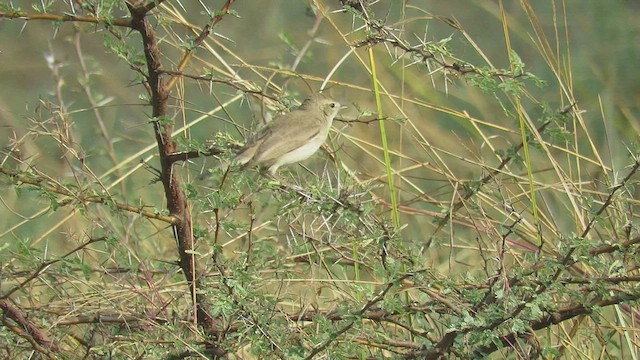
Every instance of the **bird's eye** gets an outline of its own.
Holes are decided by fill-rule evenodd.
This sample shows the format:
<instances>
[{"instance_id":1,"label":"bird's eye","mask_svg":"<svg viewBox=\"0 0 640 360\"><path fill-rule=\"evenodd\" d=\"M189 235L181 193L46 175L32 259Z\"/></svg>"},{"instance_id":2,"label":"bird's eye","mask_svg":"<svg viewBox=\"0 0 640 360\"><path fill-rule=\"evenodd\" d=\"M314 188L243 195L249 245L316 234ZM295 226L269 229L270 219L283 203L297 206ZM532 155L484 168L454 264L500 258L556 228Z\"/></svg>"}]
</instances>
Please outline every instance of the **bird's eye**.
<instances>
[{"instance_id":1,"label":"bird's eye","mask_svg":"<svg viewBox=\"0 0 640 360\"><path fill-rule=\"evenodd\" d=\"M330 104L331 109L332 108L336 108L337 107L337 103L333 102Z\"/></svg>"}]
</instances>

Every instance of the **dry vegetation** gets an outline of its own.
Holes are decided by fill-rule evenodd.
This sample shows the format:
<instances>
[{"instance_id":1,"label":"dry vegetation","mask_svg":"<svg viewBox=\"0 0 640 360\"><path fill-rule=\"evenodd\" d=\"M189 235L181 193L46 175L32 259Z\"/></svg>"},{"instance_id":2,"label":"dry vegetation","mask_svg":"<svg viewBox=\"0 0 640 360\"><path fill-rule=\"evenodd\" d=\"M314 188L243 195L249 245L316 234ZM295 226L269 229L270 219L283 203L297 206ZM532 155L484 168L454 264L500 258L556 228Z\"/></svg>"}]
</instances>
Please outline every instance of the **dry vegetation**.
<instances>
[{"instance_id":1,"label":"dry vegetation","mask_svg":"<svg viewBox=\"0 0 640 360\"><path fill-rule=\"evenodd\" d=\"M1 112L4 149L0 163L2 212L0 308L2 312L0 358L160 358L297 359L462 358L638 358L640 277L637 185L640 150L618 140L638 137L632 110L618 102L625 124L612 127L598 104L584 104L575 95L569 47L571 35L564 6L552 2L553 16L541 19L529 0L514 6L495 1L485 31L495 31L496 52L477 41L455 14L446 17L412 1L290 1L290 10L276 2L214 1L197 5L174 1L44 1L20 8L9 2L0 3L0 28L17 50L2 49L14 69L31 62L19 43L29 35L43 39L39 69L16 71L14 82L21 112ZM339 118L323 151L302 164L281 169L279 182L228 165L231 153L268 114L286 109L323 86L351 107ZM532 73L516 48L543 62L547 79ZM518 22L511 13L519 13L528 23Z\"/></svg>"}]
</instances>

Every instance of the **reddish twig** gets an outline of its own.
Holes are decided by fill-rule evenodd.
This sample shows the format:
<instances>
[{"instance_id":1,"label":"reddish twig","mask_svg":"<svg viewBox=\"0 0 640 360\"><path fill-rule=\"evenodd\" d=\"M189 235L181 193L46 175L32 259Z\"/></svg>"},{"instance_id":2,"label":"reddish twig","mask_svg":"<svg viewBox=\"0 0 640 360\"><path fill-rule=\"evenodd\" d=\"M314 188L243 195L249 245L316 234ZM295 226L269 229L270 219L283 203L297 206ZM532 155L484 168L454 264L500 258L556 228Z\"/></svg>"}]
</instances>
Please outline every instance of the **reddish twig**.
<instances>
[{"instance_id":1,"label":"reddish twig","mask_svg":"<svg viewBox=\"0 0 640 360\"><path fill-rule=\"evenodd\" d=\"M2 310L3 315L2 324L19 336L30 342L34 349L52 359L57 358L50 352L52 351L58 353L60 352L60 347L47 336L43 329L39 327L27 318L22 310L14 306L8 300L0 300L0 310ZM8 321L8 318L12 320L19 326L15 326Z\"/></svg>"}]
</instances>

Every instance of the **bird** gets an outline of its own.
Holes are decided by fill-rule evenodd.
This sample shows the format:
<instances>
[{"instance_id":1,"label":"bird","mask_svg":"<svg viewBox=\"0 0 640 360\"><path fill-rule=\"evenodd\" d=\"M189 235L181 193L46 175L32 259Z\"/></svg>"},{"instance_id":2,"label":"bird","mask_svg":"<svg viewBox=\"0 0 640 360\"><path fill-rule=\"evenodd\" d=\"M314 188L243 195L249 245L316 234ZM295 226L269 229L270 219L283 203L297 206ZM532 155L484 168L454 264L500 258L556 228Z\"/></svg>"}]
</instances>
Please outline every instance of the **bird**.
<instances>
[{"instance_id":1,"label":"bird","mask_svg":"<svg viewBox=\"0 0 640 360\"><path fill-rule=\"evenodd\" d=\"M313 155L325 141L333 121L341 108L340 103L321 93L315 93L308 98L296 109L276 117L257 132L235 156L234 163L245 167L251 165L258 165L262 168L267 170L267 174L274 178L279 167L303 161Z\"/></svg>"}]
</instances>

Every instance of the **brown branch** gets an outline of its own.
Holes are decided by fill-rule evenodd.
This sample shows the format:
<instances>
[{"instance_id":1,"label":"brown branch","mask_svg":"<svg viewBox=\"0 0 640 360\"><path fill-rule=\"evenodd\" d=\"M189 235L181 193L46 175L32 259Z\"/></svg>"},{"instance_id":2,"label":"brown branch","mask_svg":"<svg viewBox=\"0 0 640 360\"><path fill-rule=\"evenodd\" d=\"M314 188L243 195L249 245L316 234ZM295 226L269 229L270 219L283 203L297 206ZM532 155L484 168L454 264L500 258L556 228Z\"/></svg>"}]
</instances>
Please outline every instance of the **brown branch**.
<instances>
[{"instance_id":1,"label":"brown branch","mask_svg":"<svg viewBox=\"0 0 640 360\"><path fill-rule=\"evenodd\" d=\"M84 315L73 317L69 317L55 323L58 326L72 326L84 324L119 324L126 325L129 327L137 326L142 327L147 326L149 322L153 322L155 324L163 325L170 322L168 319L160 317L151 316L147 314L143 316L128 316L118 313L114 313L110 314Z\"/></svg>"},{"instance_id":2,"label":"brown branch","mask_svg":"<svg viewBox=\"0 0 640 360\"><path fill-rule=\"evenodd\" d=\"M245 87L240 86L236 81L230 80L216 79L211 76L206 76L189 74L184 72L165 69L161 69L160 71L165 74L171 75L173 77L183 77L198 81L202 81L211 83L215 83L224 84L243 92L269 98L277 101L278 99L268 95L264 94L263 90L255 90L249 89Z\"/></svg>"},{"instance_id":3,"label":"brown branch","mask_svg":"<svg viewBox=\"0 0 640 360\"><path fill-rule=\"evenodd\" d=\"M640 299L640 295L636 294L635 296L623 295L614 296L609 299L605 300L596 301L591 304L585 305L580 304L565 308L549 314L539 320L530 322L531 329L535 331L547 328L578 316L592 314L600 308L607 306L617 305L626 302L631 302ZM512 346L516 343L518 338L529 335L522 333L511 333L499 338L499 342L504 346ZM490 345L481 347L475 350L473 358L484 358L485 354L490 354L498 349L498 345L495 342Z\"/></svg>"},{"instance_id":4,"label":"brown branch","mask_svg":"<svg viewBox=\"0 0 640 360\"><path fill-rule=\"evenodd\" d=\"M572 278L561 279L560 282L563 284L570 284L591 285L595 283L603 283L616 284L632 282L635 283L640 283L640 275L631 275L627 276L622 276L600 277Z\"/></svg>"},{"instance_id":5,"label":"brown branch","mask_svg":"<svg viewBox=\"0 0 640 360\"><path fill-rule=\"evenodd\" d=\"M69 197L56 203L60 206L65 206L72 203L74 199L80 203L94 203L112 206L119 210L135 213L147 218L162 221L173 225L177 221L175 217L171 216L162 215L152 211L144 210L145 206L136 206L119 203L107 198L95 195L85 196L81 194L75 194L64 188L51 185L50 182L42 178L35 178L24 173L2 167L0 167L0 172L22 183L36 186L44 191Z\"/></svg>"},{"instance_id":6,"label":"brown branch","mask_svg":"<svg viewBox=\"0 0 640 360\"><path fill-rule=\"evenodd\" d=\"M631 246L640 243L640 237L636 237L636 238L628 240L618 244L610 245L597 248L589 250L590 255L594 256L606 253L611 253L618 250L628 249Z\"/></svg>"},{"instance_id":7,"label":"brown branch","mask_svg":"<svg viewBox=\"0 0 640 360\"><path fill-rule=\"evenodd\" d=\"M200 151L196 150L183 152L174 153L168 155L168 162L174 163L180 161L186 161L204 156L206 157L219 155L223 153L223 151L219 149L215 148L210 148L205 151Z\"/></svg>"},{"instance_id":8,"label":"brown branch","mask_svg":"<svg viewBox=\"0 0 640 360\"><path fill-rule=\"evenodd\" d=\"M38 344L44 347L52 350L58 352L60 351L60 347L55 343L45 334L43 330L27 319L24 315L22 311L12 305L6 300L0 300L0 309L2 310L4 315L14 321L29 333Z\"/></svg>"},{"instance_id":9,"label":"brown branch","mask_svg":"<svg viewBox=\"0 0 640 360\"><path fill-rule=\"evenodd\" d=\"M173 224L174 234L178 243L179 264L184 274L188 284L198 324L212 341L207 344L207 352L215 358L223 356L227 352L216 343L222 335L219 330L219 320L213 316L205 295L202 270L192 251L196 248L193 233L190 205L183 191L180 179L174 166L171 155L177 153L177 143L172 139L173 123L167 120L167 114L170 85L166 84L162 78L161 54L153 27L145 16L144 9L140 10L129 7L132 17L132 27L141 34L145 54L147 71L147 86L151 96L152 116L155 135L157 143L161 167L160 176L164 189L168 211L178 220ZM227 6L234 2L229 0Z\"/></svg>"},{"instance_id":10,"label":"brown branch","mask_svg":"<svg viewBox=\"0 0 640 360\"><path fill-rule=\"evenodd\" d=\"M12 320L19 325L20 330L26 330L27 334L20 332L16 332L17 335L23 337L33 345L34 349L46 355L51 358L54 358L49 351L60 352L59 346L49 338L43 330L27 318L22 310L15 307L7 300L0 300L0 308L3 312L3 325L5 325L12 329L14 328L4 319L5 317Z\"/></svg>"},{"instance_id":11,"label":"brown branch","mask_svg":"<svg viewBox=\"0 0 640 360\"><path fill-rule=\"evenodd\" d=\"M64 15L45 13L33 13L11 12L0 12L0 18L17 19L28 21L39 20L61 22L82 22L100 24L106 26L114 26L131 28L132 26L130 18L109 19L92 17L84 17L71 14L64 14Z\"/></svg>"},{"instance_id":12,"label":"brown branch","mask_svg":"<svg viewBox=\"0 0 640 360\"><path fill-rule=\"evenodd\" d=\"M489 76L502 79L507 78L514 79L523 77L529 74L523 73L514 74L506 71L493 70L484 72L470 64L455 62L450 63L444 60L437 59L440 53L424 49L428 44L424 43L417 46L412 46L401 39L397 36L385 26L369 19L365 17L364 19L367 23L369 27L377 32L362 40L349 44L350 47L358 48L368 46L373 46L382 43L388 44L403 51L405 55L407 54L411 56L419 62L428 66L428 62L433 62L442 68L463 76L468 74L481 75L485 73Z\"/></svg>"},{"instance_id":13,"label":"brown branch","mask_svg":"<svg viewBox=\"0 0 640 360\"><path fill-rule=\"evenodd\" d=\"M378 122L380 121L389 119L388 117L378 118L377 117L371 119L365 120L358 118L353 119L349 119L335 118L334 121L341 122L347 124L351 124L355 123L366 124L368 125L374 122Z\"/></svg>"},{"instance_id":14,"label":"brown branch","mask_svg":"<svg viewBox=\"0 0 640 360\"><path fill-rule=\"evenodd\" d=\"M537 320L533 320L529 322L530 328L535 331L547 328L578 316L591 314L603 307L622 304L623 303L636 301L640 298L640 294L637 293L632 295L627 294L617 295L605 300L596 300L589 304L577 304L566 307L550 313ZM432 360L444 359L450 350L457 336L471 332L476 332L485 331L492 328L493 324L480 327L473 327L461 330L455 330L445 334L440 340L434 349L423 350L410 353L405 358L434 359ZM503 346L508 347L514 346L519 338L531 335L523 332L513 332L500 337L498 342ZM493 342L492 344L476 348L470 358L483 358L495 351L499 349L497 343Z\"/></svg>"}]
</instances>

